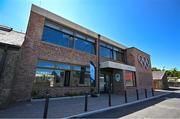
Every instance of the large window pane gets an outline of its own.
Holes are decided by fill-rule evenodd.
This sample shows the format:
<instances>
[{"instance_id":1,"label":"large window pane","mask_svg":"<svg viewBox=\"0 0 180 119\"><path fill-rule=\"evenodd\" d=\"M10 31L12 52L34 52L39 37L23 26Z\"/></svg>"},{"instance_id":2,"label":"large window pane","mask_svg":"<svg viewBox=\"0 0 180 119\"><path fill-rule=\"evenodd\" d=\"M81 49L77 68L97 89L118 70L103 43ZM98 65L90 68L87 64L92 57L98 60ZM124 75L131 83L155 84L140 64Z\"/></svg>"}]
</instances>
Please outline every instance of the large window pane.
<instances>
[{"instance_id":1,"label":"large window pane","mask_svg":"<svg viewBox=\"0 0 180 119\"><path fill-rule=\"evenodd\" d=\"M75 38L75 49L81 51L86 52L91 54L95 54L95 47L94 43L89 42L81 39L79 38Z\"/></svg>"},{"instance_id":2,"label":"large window pane","mask_svg":"<svg viewBox=\"0 0 180 119\"><path fill-rule=\"evenodd\" d=\"M72 70L81 71L81 66L72 66Z\"/></svg>"},{"instance_id":3,"label":"large window pane","mask_svg":"<svg viewBox=\"0 0 180 119\"><path fill-rule=\"evenodd\" d=\"M69 48L74 48L74 38L73 37L69 37Z\"/></svg>"},{"instance_id":4,"label":"large window pane","mask_svg":"<svg viewBox=\"0 0 180 119\"><path fill-rule=\"evenodd\" d=\"M85 72L85 78L84 85L86 86L90 86L90 73L89 72Z\"/></svg>"},{"instance_id":5,"label":"large window pane","mask_svg":"<svg viewBox=\"0 0 180 119\"><path fill-rule=\"evenodd\" d=\"M43 67L54 68L55 66L53 62L42 60L38 60L38 62L37 66L39 67Z\"/></svg>"},{"instance_id":6,"label":"large window pane","mask_svg":"<svg viewBox=\"0 0 180 119\"><path fill-rule=\"evenodd\" d=\"M101 46L100 47L100 55L107 58L112 58L112 50L108 48Z\"/></svg>"},{"instance_id":7,"label":"large window pane","mask_svg":"<svg viewBox=\"0 0 180 119\"><path fill-rule=\"evenodd\" d=\"M118 51L113 51L113 60L119 61L123 62L123 57L122 53L121 53Z\"/></svg>"},{"instance_id":8,"label":"large window pane","mask_svg":"<svg viewBox=\"0 0 180 119\"><path fill-rule=\"evenodd\" d=\"M46 86L52 87L59 86L63 86L64 78L64 71L60 70L56 70L46 69L37 68L36 71L36 76L35 76L36 78L34 79L34 83L38 84L38 86L42 86L45 87L43 86L48 87Z\"/></svg>"},{"instance_id":9,"label":"large window pane","mask_svg":"<svg viewBox=\"0 0 180 119\"><path fill-rule=\"evenodd\" d=\"M85 67L81 67L81 71L79 84L84 84L85 80Z\"/></svg>"},{"instance_id":10,"label":"large window pane","mask_svg":"<svg viewBox=\"0 0 180 119\"><path fill-rule=\"evenodd\" d=\"M68 40L70 36L59 31L46 26L44 26L43 35L43 36L42 40L48 42L55 44L57 44L63 46L68 47Z\"/></svg>"},{"instance_id":11,"label":"large window pane","mask_svg":"<svg viewBox=\"0 0 180 119\"><path fill-rule=\"evenodd\" d=\"M125 71L125 82L126 86L135 86L136 85L135 72L129 71Z\"/></svg>"},{"instance_id":12,"label":"large window pane","mask_svg":"<svg viewBox=\"0 0 180 119\"><path fill-rule=\"evenodd\" d=\"M80 71L72 71L73 75L71 82L71 86L78 86L79 84L80 77L81 73Z\"/></svg>"},{"instance_id":13,"label":"large window pane","mask_svg":"<svg viewBox=\"0 0 180 119\"><path fill-rule=\"evenodd\" d=\"M70 70L70 65L66 64L59 64L59 67L57 68L63 69Z\"/></svg>"}]
</instances>

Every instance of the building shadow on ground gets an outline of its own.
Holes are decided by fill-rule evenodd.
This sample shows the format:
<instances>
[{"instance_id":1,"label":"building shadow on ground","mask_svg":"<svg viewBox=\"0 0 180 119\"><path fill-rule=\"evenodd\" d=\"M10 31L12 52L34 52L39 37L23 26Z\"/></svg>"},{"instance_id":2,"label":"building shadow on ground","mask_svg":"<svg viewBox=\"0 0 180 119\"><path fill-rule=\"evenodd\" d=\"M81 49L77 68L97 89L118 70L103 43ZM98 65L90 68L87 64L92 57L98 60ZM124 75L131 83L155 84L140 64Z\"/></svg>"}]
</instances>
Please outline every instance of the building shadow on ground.
<instances>
[{"instance_id":1,"label":"building shadow on ground","mask_svg":"<svg viewBox=\"0 0 180 119\"><path fill-rule=\"evenodd\" d=\"M142 102L135 104L131 104L133 105L126 106L119 108L114 109L107 111L94 114L83 117L80 118L119 118L130 114L144 109L157 104L163 101L168 100L172 98L180 98L180 93L174 93L176 92L169 94L160 98L155 99L147 101Z\"/></svg>"}]
</instances>

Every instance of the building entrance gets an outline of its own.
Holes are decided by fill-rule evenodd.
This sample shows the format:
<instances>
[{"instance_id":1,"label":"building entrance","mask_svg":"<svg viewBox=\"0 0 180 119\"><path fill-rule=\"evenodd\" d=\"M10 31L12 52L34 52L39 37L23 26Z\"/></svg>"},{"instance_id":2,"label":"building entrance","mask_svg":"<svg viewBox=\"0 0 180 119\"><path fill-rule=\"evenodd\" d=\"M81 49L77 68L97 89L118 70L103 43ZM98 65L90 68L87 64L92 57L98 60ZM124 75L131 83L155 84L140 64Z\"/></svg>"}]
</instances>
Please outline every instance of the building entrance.
<instances>
[{"instance_id":1,"label":"building entrance","mask_svg":"<svg viewBox=\"0 0 180 119\"><path fill-rule=\"evenodd\" d=\"M112 80L112 75L113 74L109 73L105 72L107 73L101 73L100 76L100 92L103 93L108 93L109 89L112 89L112 82L111 84Z\"/></svg>"}]
</instances>

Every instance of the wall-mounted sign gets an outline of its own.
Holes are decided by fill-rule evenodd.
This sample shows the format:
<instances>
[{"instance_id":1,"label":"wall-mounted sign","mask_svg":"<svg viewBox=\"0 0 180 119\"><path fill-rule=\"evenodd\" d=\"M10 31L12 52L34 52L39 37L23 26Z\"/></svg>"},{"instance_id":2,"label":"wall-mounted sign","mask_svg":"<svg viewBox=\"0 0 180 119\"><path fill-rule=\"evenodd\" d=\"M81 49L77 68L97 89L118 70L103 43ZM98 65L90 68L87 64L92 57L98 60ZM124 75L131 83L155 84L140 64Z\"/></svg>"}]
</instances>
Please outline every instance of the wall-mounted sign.
<instances>
[{"instance_id":1,"label":"wall-mounted sign","mask_svg":"<svg viewBox=\"0 0 180 119\"><path fill-rule=\"evenodd\" d=\"M150 62L148 58L144 56L139 55L138 58L138 60L142 67L146 68L146 69L150 68Z\"/></svg>"},{"instance_id":2,"label":"wall-mounted sign","mask_svg":"<svg viewBox=\"0 0 180 119\"><path fill-rule=\"evenodd\" d=\"M121 75L118 73L115 74L115 79L117 82L121 81Z\"/></svg>"}]
</instances>

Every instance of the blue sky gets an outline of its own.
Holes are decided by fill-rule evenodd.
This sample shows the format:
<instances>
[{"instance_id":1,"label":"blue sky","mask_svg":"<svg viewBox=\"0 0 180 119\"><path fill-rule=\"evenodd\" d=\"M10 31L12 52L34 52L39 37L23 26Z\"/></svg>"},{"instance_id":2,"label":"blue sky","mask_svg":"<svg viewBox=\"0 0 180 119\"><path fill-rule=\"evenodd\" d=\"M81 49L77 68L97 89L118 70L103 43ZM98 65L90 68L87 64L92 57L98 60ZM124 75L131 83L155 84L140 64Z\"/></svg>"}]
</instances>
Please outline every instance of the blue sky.
<instances>
[{"instance_id":1,"label":"blue sky","mask_svg":"<svg viewBox=\"0 0 180 119\"><path fill-rule=\"evenodd\" d=\"M180 70L180 0L0 0L0 24L6 25L14 28L15 30L24 32L26 31L29 15L32 2L33 3L59 15L81 25L98 33L107 37L108 37L129 47L133 46L138 48L150 54L151 55L152 65L161 68L165 67L166 69L170 69L175 67Z\"/></svg>"}]
</instances>

